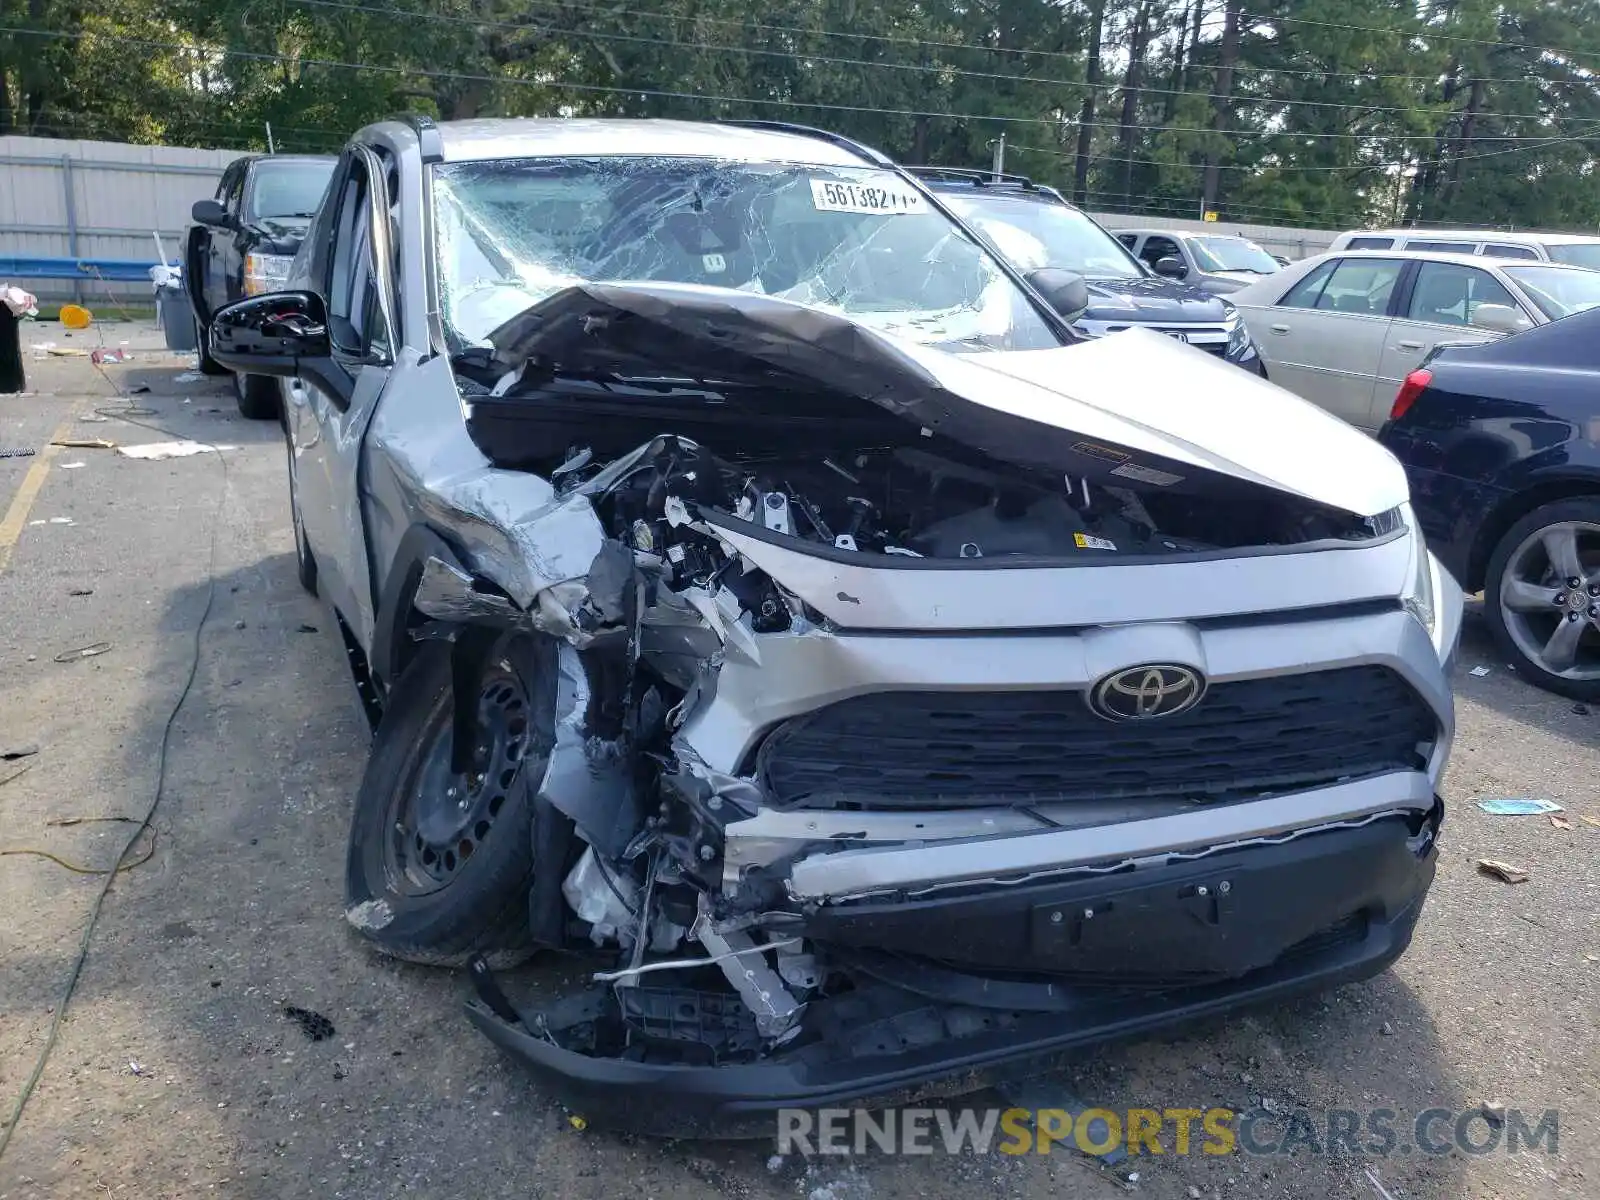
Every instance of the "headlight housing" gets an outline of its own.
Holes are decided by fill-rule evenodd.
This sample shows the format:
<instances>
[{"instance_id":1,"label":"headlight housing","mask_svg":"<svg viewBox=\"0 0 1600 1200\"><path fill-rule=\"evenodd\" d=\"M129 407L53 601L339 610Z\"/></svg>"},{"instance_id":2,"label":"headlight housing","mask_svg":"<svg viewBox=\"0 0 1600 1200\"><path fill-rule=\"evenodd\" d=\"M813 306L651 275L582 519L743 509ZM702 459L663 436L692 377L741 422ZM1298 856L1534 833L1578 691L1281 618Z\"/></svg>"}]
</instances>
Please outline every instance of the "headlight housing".
<instances>
[{"instance_id":1,"label":"headlight housing","mask_svg":"<svg viewBox=\"0 0 1600 1200\"><path fill-rule=\"evenodd\" d=\"M1227 324L1229 335L1225 354L1231 359L1248 357L1253 351L1253 343L1247 327L1236 309L1231 305L1225 304Z\"/></svg>"},{"instance_id":2,"label":"headlight housing","mask_svg":"<svg viewBox=\"0 0 1600 1200\"><path fill-rule=\"evenodd\" d=\"M248 253L245 257L243 287L246 297L282 290L287 281L294 256L257 253Z\"/></svg>"},{"instance_id":3,"label":"headlight housing","mask_svg":"<svg viewBox=\"0 0 1600 1200\"><path fill-rule=\"evenodd\" d=\"M1411 532L1413 567L1413 576L1407 592L1402 597L1403 606L1419 622L1432 638L1436 638L1438 613L1433 578L1433 564L1421 531L1412 519L1408 521Z\"/></svg>"}]
</instances>

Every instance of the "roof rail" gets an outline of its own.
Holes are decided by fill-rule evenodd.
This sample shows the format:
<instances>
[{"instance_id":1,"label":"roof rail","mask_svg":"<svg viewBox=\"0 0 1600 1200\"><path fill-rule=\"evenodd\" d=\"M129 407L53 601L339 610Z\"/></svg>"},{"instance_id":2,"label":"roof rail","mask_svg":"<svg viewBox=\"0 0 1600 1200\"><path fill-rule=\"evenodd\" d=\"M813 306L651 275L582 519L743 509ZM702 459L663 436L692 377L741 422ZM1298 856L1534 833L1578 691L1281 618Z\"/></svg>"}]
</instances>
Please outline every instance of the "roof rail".
<instances>
[{"instance_id":1,"label":"roof rail","mask_svg":"<svg viewBox=\"0 0 1600 1200\"><path fill-rule=\"evenodd\" d=\"M426 164L435 164L444 162L442 139L436 122L431 117L417 113L394 114L390 119L406 124L411 129L418 139L422 160Z\"/></svg>"},{"instance_id":2,"label":"roof rail","mask_svg":"<svg viewBox=\"0 0 1600 1200\"><path fill-rule=\"evenodd\" d=\"M850 151L876 165L886 165L893 161L880 152L843 135L826 130L801 124L772 120L752 119L723 120L716 123L730 126L787 133L823 140Z\"/></svg>"},{"instance_id":3,"label":"roof rail","mask_svg":"<svg viewBox=\"0 0 1600 1200\"><path fill-rule=\"evenodd\" d=\"M1043 187L1024 175L997 173L987 170L926 165L908 165L903 169L920 178L948 178L968 181L978 185L998 184L1015 186L1028 190L1039 190Z\"/></svg>"}]
</instances>

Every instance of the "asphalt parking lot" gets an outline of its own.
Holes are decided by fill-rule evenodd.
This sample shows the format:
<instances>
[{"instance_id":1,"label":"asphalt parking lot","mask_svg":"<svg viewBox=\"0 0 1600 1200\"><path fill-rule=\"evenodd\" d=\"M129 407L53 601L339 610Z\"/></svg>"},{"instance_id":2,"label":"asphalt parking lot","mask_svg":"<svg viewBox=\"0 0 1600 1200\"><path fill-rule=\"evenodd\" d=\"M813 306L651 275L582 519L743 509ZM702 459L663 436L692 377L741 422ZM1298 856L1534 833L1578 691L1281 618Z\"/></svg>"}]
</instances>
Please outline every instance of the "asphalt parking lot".
<instances>
[{"instance_id":1,"label":"asphalt parking lot","mask_svg":"<svg viewBox=\"0 0 1600 1200\"><path fill-rule=\"evenodd\" d=\"M1488 1198L1592 1197L1600 1193L1600 714L1524 686L1494 654L1475 616L1469 619L1457 676L1459 719L1439 873L1413 947L1394 969L1360 986L1089 1053L1053 1087L1107 1109L1264 1108L1266 1143L1304 1109L1316 1142L1274 1154L1142 1154L1109 1171L1064 1146L1042 1155L775 1157L773 1143L660 1143L582 1126L500 1056L461 1017L462 978L377 958L341 919L348 805L363 766L363 732L331 617L297 588L279 428L239 419L225 382L197 377L146 328L110 325L103 342L132 356L101 371L81 355L28 362L32 395L0 398L0 447L35 448L34 457L0 458L0 802L0 1121L7 1118L43 1047L101 879L64 868L110 866L133 826L155 795L165 729L194 665L193 683L166 736L166 776L147 859L118 877L94 926L90 953L43 1076L0 1161L0 1200L40 1197L562 1197L641 1196L879 1200L1058 1196ZM1502 1130L1479 1118L1466 1126L1485 1154L1413 1146L1414 1115L1447 1109L1434 1137L1448 1140L1455 1114L1488 1101L1531 1115L1559 1112L1559 1145L1508 1155ZM1388 1155L1323 1145L1328 1110L1393 1110L1399 1135ZM175 436L233 448L167 460L133 460L106 448L50 446L52 439L152 443ZM1475 800L1541 796L1565 807L1564 818L1487 816ZM562 966L531 964L507 981L526 995L550 987ZM23 340L89 350L102 338L37 326ZM1477 858L1505 859L1529 872L1516 886L1479 873ZM322 1015L335 1032L314 1042L285 1007ZM965 1103L1005 1107L992 1093Z\"/></svg>"}]
</instances>

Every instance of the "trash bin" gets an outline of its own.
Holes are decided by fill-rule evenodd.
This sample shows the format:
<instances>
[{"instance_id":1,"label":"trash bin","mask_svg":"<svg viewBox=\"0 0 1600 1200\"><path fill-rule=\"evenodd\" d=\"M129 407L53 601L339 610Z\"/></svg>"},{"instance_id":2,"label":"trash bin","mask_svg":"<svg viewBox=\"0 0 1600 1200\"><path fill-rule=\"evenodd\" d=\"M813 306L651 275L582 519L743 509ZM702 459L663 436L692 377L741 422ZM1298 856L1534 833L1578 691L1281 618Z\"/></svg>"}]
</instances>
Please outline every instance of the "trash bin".
<instances>
[{"instance_id":1,"label":"trash bin","mask_svg":"<svg viewBox=\"0 0 1600 1200\"><path fill-rule=\"evenodd\" d=\"M150 274L155 287L159 323L164 333L167 349L175 351L195 351L198 346L198 336L196 324L189 298L182 285L181 269L174 266L158 265L151 268Z\"/></svg>"}]
</instances>

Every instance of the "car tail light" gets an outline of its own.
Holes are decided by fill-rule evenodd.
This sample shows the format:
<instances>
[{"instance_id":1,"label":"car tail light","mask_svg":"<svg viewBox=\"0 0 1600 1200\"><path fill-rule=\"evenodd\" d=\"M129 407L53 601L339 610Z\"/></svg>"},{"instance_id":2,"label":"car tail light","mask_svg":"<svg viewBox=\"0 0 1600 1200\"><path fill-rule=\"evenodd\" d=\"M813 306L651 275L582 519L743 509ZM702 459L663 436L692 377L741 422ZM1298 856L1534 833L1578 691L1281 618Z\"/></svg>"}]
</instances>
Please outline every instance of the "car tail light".
<instances>
[{"instance_id":1,"label":"car tail light","mask_svg":"<svg viewBox=\"0 0 1600 1200\"><path fill-rule=\"evenodd\" d=\"M1408 374L1401 386L1391 409L1389 420L1393 421L1401 419L1432 381L1432 373L1425 369L1417 369Z\"/></svg>"}]
</instances>

